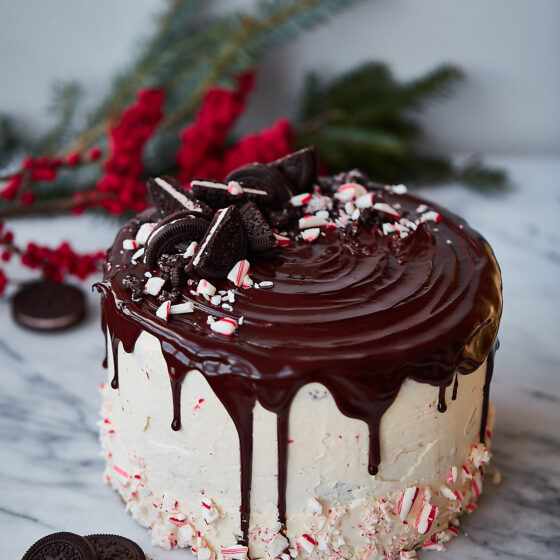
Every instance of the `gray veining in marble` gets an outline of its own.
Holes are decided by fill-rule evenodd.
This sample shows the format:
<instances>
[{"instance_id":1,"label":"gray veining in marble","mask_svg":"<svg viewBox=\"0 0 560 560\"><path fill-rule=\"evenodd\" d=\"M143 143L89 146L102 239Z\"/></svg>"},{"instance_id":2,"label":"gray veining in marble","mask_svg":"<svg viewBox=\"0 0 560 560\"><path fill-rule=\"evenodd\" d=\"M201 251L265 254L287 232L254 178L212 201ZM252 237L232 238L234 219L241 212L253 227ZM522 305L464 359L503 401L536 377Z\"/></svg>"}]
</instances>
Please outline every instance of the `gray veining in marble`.
<instances>
[{"instance_id":1,"label":"gray veining in marble","mask_svg":"<svg viewBox=\"0 0 560 560\"><path fill-rule=\"evenodd\" d=\"M456 187L427 188L422 192L464 216L473 225L483 232L494 248L503 272L505 305L491 396L498 412L493 441L494 466L502 472L502 483L494 486L488 479L477 511L462 519L461 536L449 543L449 554L423 553L422 558L463 560L560 559L560 159L532 159L496 160L510 169L516 189L502 196L489 197ZM89 294L90 316L80 327L63 334L40 335L20 329L11 320L7 300L0 300L0 558L18 560L33 541L53 531L68 530L79 533L112 532L134 538L154 560L192 558L187 551L166 552L151 547L148 533L125 514L120 498L102 482L103 465L99 453L96 425L99 402L98 386L107 374L101 367L104 340L100 331L96 295ZM23 221L14 225L20 240L39 237L52 244L70 234L77 247L92 249L110 244L117 225L94 218L70 219ZM17 278L25 273L16 269Z\"/></svg>"}]
</instances>

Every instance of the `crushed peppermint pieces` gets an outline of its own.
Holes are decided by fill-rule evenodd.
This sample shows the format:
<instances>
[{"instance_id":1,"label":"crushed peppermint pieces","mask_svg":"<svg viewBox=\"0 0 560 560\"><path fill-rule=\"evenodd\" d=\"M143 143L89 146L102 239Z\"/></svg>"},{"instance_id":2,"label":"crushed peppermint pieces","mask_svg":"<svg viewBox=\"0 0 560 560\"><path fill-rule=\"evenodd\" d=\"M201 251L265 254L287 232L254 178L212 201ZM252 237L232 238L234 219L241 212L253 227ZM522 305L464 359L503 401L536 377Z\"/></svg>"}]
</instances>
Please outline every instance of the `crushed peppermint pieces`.
<instances>
[{"instance_id":1,"label":"crushed peppermint pieces","mask_svg":"<svg viewBox=\"0 0 560 560\"><path fill-rule=\"evenodd\" d=\"M221 319L213 321L210 325L211 330L219 334L226 336L232 336L238 327L237 321L226 317Z\"/></svg>"},{"instance_id":2,"label":"crushed peppermint pieces","mask_svg":"<svg viewBox=\"0 0 560 560\"><path fill-rule=\"evenodd\" d=\"M430 529L438 513L438 507L433 505L428 502L425 502L422 507L416 518L414 527L416 531L420 534L426 534Z\"/></svg>"},{"instance_id":3,"label":"crushed peppermint pieces","mask_svg":"<svg viewBox=\"0 0 560 560\"><path fill-rule=\"evenodd\" d=\"M194 307L192 302L184 302L175 305L171 305L169 311L170 315L180 314L193 313L194 311Z\"/></svg>"},{"instance_id":4,"label":"crushed peppermint pieces","mask_svg":"<svg viewBox=\"0 0 560 560\"><path fill-rule=\"evenodd\" d=\"M248 552L248 547L239 545L236 545L228 547L222 548L220 551L221 557L222 555L223 560L246 560Z\"/></svg>"},{"instance_id":5,"label":"crushed peppermint pieces","mask_svg":"<svg viewBox=\"0 0 560 560\"><path fill-rule=\"evenodd\" d=\"M155 228L157 224L155 223L143 223L139 228L136 234L135 241L140 245L145 245L148 239L148 238Z\"/></svg>"},{"instance_id":6,"label":"crushed peppermint pieces","mask_svg":"<svg viewBox=\"0 0 560 560\"><path fill-rule=\"evenodd\" d=\"M287 538L283 535L281 533L277 533L269 542L267 548L268 553L271 558L276 558L280 556L289 546L289 542Z\"/></svg>"},{"instance_id":7,"label":"crushed peppermint pieces","mask_svg":"<svg viewBox=\"0 0 560 560\"><path fill-rule=\"evenodd\" d=\"M311 201L312 197L313 196L309 193L301 193L303 194L299 194L292 197L289 202L295 207L299 207L305 205Z\"/></svg>"},{"instance_id":8,"label":"crushed peppermint pieces","mask_svg":"<svg viewBox=\"0 0 560 560\"><path fill-rule=\"evenodd\" d=\"M322 215L314 214L316 215L308 214L299 219L298 224L300 230L304 230L310 228L316 228L327 224L327 219Z\"/></svg>"},{"instance_id":9,"label":"crushed peppermint pieces","mask_svg":"<svg viewBox=\"0 0 560 560\"><path fill-rule=\"evenodd\" d=\"M389 188L394 194L401 195L405 194L408 190L406 186L403 184L397 184L399 185L395 185L389 186Z\"/></svg>"},{"instance_id":10,"label":"crushed peppermint pieces","mask_svg":"<svg viewBox=\"0 0 560 560\"><path fill-rule=\"evenodd\" d=\"M241 260L236 263L227 275L227 279L234 283L238 288L244 284L245 279L249 273L250 269L250 265L249 261L245 260Z\"/></svg>"},{"instance_id":11,"label":"crushed peppermint pieces","mask_svg":"<svg viewBox=\"0 0 560 560\"><path fill-rule=\"evenodd\" d=\"M283 247L290 245L290 240L288 237L278 234L274 233L278 246Z\"/></svg>"},{"instance_id":12,"label":"crushed peppermint pieces","mask_svg":"<svg viewBox=\"0 0 560 560\"><path fill-rule=\"evenodd\" d=\"M132 239L124 239L123 242L122 246L124 250L136 250L140 247L136 240Z\"/></svg>"},{"instance_id":13,"label":"crushed peppermint pieces","mask_svg":"<svg viewBox=\"0 0 560 560\"><path fill-rule=\"evenodd\" d=\"M205 279L201 279L197 286L196 293L197 295L201 295L207 299L215 295L216 291L216 287Z\"/></svg>"},{"instance_id":14,"label":"crushed peppermint pieces","mask_svg":"<svg viewBox=\"0 0 560 560\"><path fill-rule=\"evenodd\" d=\"M165 284L166 280L160 277L152 276L146 282L144 286L144 292L153 296L157 296Z\"/></svg>"},{"instance_id":15,"label":"crushed peppermint pieces","mask_svg":"<svg viewBox=\"0 0 560 560\"><path fill-rule=\"evenodd\" d=\"M198 245L196 241L192 241L189 245L183 254L183 258L189 258L193 256L197 249Z\"/></svg>"},{"instance_id":16,"label":"crushed peppermint pieces","mask_svg":"<svg viewBox=\"0 0 560 560\"><path fill-rule=\"evenodd\" d=\"M311 228L306 230L301 233L301 236L303 240L310 243L315 241L320 235L320 230L317 226L316 228Z\"/></svg>"},{"instance_id":17,"label":"crushed peppermint pieces","mask_svg":"<svg viewBox=\"0 0 560 560\"><path fill-rule=\"evenodd\" d=\"M403 523L406 522L406 519L419 494L419 487L410 487L405 489L397 505L397 509L400 518Z\"/></svg>"},{"instance_id":18,"label":"crushed peppermint pieces","mask_svg":"<svg viewBox=\"0 0 560 560\"><path fill-rule=\"evenodd\" d=\"M420 222L424 222L431 221L438 223L442 220L441 216L438 212L432 211L428 211L423 213L422 213L420 217Z\"/></svg>"},{"instance_id":19,"label":"crushed peppermint pieces","mask_svg":"<svg viewBox=\"0 0 560 560\"><path fill-rule=\"evenodd\" d=\"M156 315L166 321L167 321L169 314L171 305L171 301L167 300L169 301L164 301L158 308L156 312Z\"/></svg>"}]
</instances>

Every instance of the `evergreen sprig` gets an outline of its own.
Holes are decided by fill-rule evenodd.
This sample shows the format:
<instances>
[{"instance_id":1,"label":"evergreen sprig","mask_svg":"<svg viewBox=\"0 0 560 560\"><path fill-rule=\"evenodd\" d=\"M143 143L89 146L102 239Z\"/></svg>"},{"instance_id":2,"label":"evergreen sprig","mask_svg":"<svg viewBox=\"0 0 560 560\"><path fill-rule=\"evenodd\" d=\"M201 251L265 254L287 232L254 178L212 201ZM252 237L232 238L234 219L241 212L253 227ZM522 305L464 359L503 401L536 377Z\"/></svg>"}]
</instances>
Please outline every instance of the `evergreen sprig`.
<instances>
[{"instance_id":1,"label":"evergreen sprig","mask_svg":"<svg viewBox=\"0 0 560 560\"><path fill-rule=\"evenodd\" d=\"M239 73L256 67L263 54L326 21L335 14L361 0L259 0L252 9L234 11L214 17L205 17L202 0L167 0L166 7L159 16L155 32L137 42L130 62L113 79L106 95L95 107L86 109L84 93L78 83L57 83L53 89L52 111L56 123L44 137L32 142L21 136L9 116L0 116L0 168L22 155L61 155L73 151L82 152L93 145L107 146L107 132L141 87L156 87L165 90L164 118L147 148L144 159L147 173L153 175L171 171L179 143L179 130L191 120L207 90L214 85L231 86ZM421 149L422 129L416 116L429 103L449 96L462 78L462 72L454 66L443 65L416 79L404 82L396 79L387 64L371 61L327 82L313 73L307 77L302 94L301 109L296 128L298 145L315 144L331 172L358 166L377 179L388 183L437 181L454 179L478 188L501 187L507 179L502 171L489 169L476 160L461 167L454 166L448 158L424 154ZM59 174L55 183L36 189L37 198L50 204L59 197L95 184L100 170L93 165Z\"/></svg>"},{"instance_id":2,"label":"evergreen sprig","mask_svg":"<svg viewBox=\"0 0 560 560\"><path fill-rule=\"evenodd\" d=\"M504 187L507 177L502 171L485 168L480 162L463 168L455 167L449 158L426 155L421 150L421 127L412 117L429 103L449 96L463 77L461 70L449 64L440 66L423 76L404 82L397 81L388 66L381 62L368 62L330 81L324 82L314 73L308 76L304 86L300 114L300 134L298 141L300 145L315 144L324 161L332 172L358 166L377 180L389 183L408 181L414 183L434 181L455 180L476 188L489 188Z\"/></svg>"}]
</instances>

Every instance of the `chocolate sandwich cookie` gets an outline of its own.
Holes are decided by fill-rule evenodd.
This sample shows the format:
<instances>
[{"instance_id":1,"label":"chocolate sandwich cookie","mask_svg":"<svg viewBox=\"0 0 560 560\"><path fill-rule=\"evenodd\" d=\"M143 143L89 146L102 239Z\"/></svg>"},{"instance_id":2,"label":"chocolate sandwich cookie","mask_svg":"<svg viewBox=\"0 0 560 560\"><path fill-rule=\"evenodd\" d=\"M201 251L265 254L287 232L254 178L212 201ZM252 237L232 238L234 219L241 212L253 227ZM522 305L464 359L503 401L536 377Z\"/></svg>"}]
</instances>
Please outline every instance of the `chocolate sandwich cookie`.
<instances>
[{"instance_id":1,"label":"chocolate sandwich cookie","mask_svg":"<svg viewBox=\"0 0 560 560\"><path fill-rule=\"evenodd\" d=\"M316 150L314 146L309 146L270 163L269 165L283 173L291 183L297 193L310 192L317 179L318 165Z\"/></svg>"},{"instance_id":2,"label":"chocolate sandwich cookie","mask_svg":"<svg viewBox=\"0 0 560 560\"><path fill-rule=\"evenodd\" d=\"M141 299L144 294L144 287L145 281L141 278L133 274L129 273L124 276L122 280L122 286L130 290L132 294L132 299L137 300Z\"/></svg>"},{"instance_id":3,"label":"chocolate sandwich cookie","mask_svg":"<svg viewBox=\"0 0 560 560\"><path fill-rule=\"evenodd\" d=\"M241 183L244 190L251 189L264 190L268 192L272 199L272 205L277 206L287 201L294 195L294 187L287 177L279 170L268 165L257 163L253 163L241 167L231 172L226 179L228 181L237 181Z\"/></svg>"},{"instance_id":4,"label":"chocolate sandwich cookie","mask_svg":"<svg viewBox=\"0 0 560 560\"><path fill-rule=\"evenodd\" d=\"M160 222L150 235L147 241L145 249L145 261L149 269L156 268L160 257L164 254L171 254L177 251L177 246L194 241L199 242L205 234L210 224L207 220L195 216L191 211L174 213Z\"/></svg>"},{"instance_id":5,"label":"chocolate sandwich cookie","mask_svg":"<svg viewBox=\"0 0 560 560\"><path fill-rule=\"evenodd\" d=\"M203 278L225 278L235 264L246 257L247 251L247 233L239 210L236 206L232 205L217 212L206 234L188 266L187 271L191 273L195 273Z\"/></svg>"},{"instance_id":6,"label":"chocolate sandwich cookie","mask_svg":"<svg viewBox=\"0 0 560 560\"><path fill-rule=\"evenodd\" d=\"M101 534L85 536L86 541L93 547L97 555L98 560L145 560L146 556L140 547L136 543L129 539L118 535Z\"/></svg>"},{"instance_id":7,"label":"chocolate sandwich cookie","mask_svg":"<svg viewBox=\"0 0 560 560\"><path fill-rule=\"evenodd\" d=\"M59 532L47 536L34 543L27 551L21 560L100 560L93 545L86 539L76 534L68 532ZM107 556L102 558L108 559L113 557ZM144 560L144 557L138 557L139 559ZM130 556L131 560L137 558ZM122 557L114 556L115 559Z\"/></svg>"},{"instance_id":8,"label":"chocolate sandwich cookie","mask_svg":"<svg viewBox=\"0 0 560 560\"><path fill-rule=\"evenodd\" d=\"M165 176L166 177L149 179L147 183L147 188L151 198L160 216L165 217L175 212L187 210L207 218L212 216L212 210L203 202L198 200L190 193L184 189L172 178Z\"/></svg>"},{"instance_id":9,"label":"chocolate sandwich cookie","mask_svg":"<svg viewBox=\"0 0 560 560\"><path fill-rule=\"evenodd\" d=\"M191 182L191 188L194 195L200 200L208 204L212 209L217 210L235 204L243 203L246 199L242 188L239 183L233 182L227 184L217 181L202 179L193 179ZM262 190L263 194L266 198L269 194Z\"/></svg>"},{"instance_id":10,"label":"chocolate sandwich cookie","mask_svg":"<svg viewBox=\"0 0 560 560\"><path fill-rule=\"evenodd\" d=\"M246 202L240 209L241 216L247 232L249 247L252 252L258 254L266 253L272 250L277 246L277 242L272 230L261 212L253 202Z\"/></svg>"},{"instance_id":11,"label":"chocolate sandwich cookie","mask_svg":"<svg viewBox=\"0 0 560 560\"><path fill-rule=\"evenodd\" d=\"M67 328L78 323L85 316L85 300L83 292L78 288L65 284L58 284L48 281L39 281L26 284L12 298L12 313L16 322L23 326L34 330L49 331Z\"/></svg>"}]
</instances>

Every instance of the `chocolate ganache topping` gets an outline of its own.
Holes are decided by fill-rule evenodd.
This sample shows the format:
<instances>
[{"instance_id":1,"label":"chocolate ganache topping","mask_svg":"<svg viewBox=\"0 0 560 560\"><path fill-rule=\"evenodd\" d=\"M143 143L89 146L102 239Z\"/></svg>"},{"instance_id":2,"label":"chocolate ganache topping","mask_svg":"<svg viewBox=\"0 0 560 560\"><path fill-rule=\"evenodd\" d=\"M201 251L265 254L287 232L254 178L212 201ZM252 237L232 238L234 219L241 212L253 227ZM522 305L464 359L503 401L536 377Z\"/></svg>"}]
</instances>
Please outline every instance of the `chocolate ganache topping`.
<instances>
[{"instance_id":1,"label":"chocolate ganache topping","mask_svg":"<svg viewBox=\"0 0 560 560\"><path fill-rule=\"evenodd\" d=\"M279 520L285 525L288 424L290 402L302 385L317 381L327 386L342 413L367 422L370 436L369 473L375 476L380 462L379 428L381 417L395 399L405 378L432 385L439 394L438 411L445 412L445 388L454 382L453 397L460 390L458 376L473 372L488 359L480 435L484 441L494 351L502 304L500 271L490 247L483 237L455 215L407 193L405 187L374 184L358 171L317 178L315 150L308 148L269 165L255 164L236 170L225 184L207 180L193 180L193 190L182 188L169 178L157 179L149 186L156 207L129 222L119 233L107 257L104 281L97 286L103 297L102 329L109 335L114 358L113 389L118 387L117 345L132 353L138 335L144 330L158 337L169 372L173 398L172 429L181 430L180 394L182 381L190 370L200 370L229 413L239 433L241 466L241 541L247 543L251 481L253 408L257 400L267 409L277 414ZM153 268L148 270L145 255Z\"/></svg>"}]
</instances>

